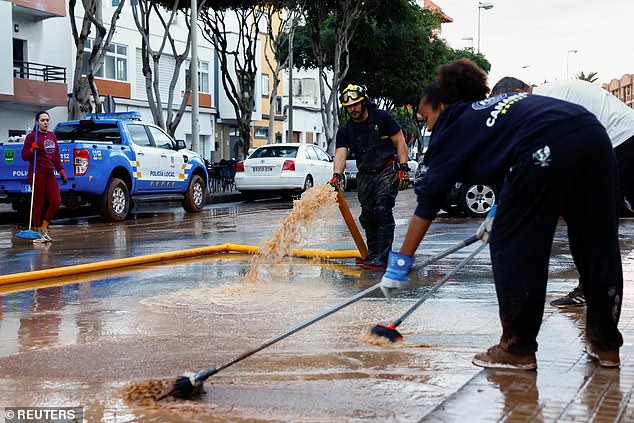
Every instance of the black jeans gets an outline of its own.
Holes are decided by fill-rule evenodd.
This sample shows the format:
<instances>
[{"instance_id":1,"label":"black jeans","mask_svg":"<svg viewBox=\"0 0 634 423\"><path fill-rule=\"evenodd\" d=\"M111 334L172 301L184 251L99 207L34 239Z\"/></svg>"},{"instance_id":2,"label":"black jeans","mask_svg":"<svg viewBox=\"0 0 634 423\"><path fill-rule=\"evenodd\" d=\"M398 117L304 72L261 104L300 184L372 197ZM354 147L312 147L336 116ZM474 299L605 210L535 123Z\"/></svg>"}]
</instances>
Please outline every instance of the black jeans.
<instances>
[{"instance_id":1,"label":"black jeans","mask_svg":"<svg viewBox=\"0 0 634 423\"><path fill-rule=\"evenodd\" d=\"M503 186L492 230L490 244L493 269L503 331L500 344L510 352L529 353L537 350L537 338L543 315L550 254L555 231L560 215L567 223L570 248L576 266L580 274L587 303L586 340L605 348L616 349L622 345L623 340L618 328L623 291L622 267L618 241L618 209L620 202L616 181L617 174L615 155L604 129L598 125L583 128L548 145L550 152L547 160L536 161L530 154L516 161Z\"/></svg>"}]
</instances>

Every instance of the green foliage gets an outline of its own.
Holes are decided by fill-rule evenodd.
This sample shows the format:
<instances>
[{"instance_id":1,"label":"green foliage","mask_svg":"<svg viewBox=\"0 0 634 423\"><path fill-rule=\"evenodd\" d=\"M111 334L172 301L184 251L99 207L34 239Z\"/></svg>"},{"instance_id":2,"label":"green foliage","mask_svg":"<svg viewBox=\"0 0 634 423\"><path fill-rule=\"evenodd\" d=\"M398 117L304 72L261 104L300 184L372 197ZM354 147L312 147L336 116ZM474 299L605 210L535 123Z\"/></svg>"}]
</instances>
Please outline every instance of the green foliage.
<instances>
[{"instance_id":1,"label":"green foliage","mask_svg":"<svg viewBox=\"0 0 634 423\"><path fill-rule=\"evenodd\" d=\"M379 99L390 108L417 103L423 89L435 78L437 69L441 65L460 58L470 58L488 73L492 66L482 54L474 53L471 49L453 50L437 35L441 23L439 16L430 11L422 8L413 0L392 0L381 2L365 16L358 26L349 47L350 68L342 85L350 83L367 85L371 97ZM294 39L293 58L296 68L317 68L310 41L310 34L307 27L298 26ZM333 64L335 16L331 14L321 25L321 34L326 43L326 63Z\"/></svg>"},{"instance_id":2,"label":"green foliage","mask_svg":"<svg viewBox=\"0 0 634 423\"><path fill-rule=\"evenodd\" d=\"M476 53L470 48L467 48L459 50L448 49L447 54L445 58L444 63L449 63L456 60L464 58L469 59L475 63L482 68L485 72L489 73L491 68L491 64L482 53Z\"/></svg>"},{"instance_id":3,"label":"green foliage","mask_svg":"<svg viewBox=\"0 0 634 423\"><path fill-rule=\"evenodd\" d=\"M598 79L597 72L591 72L586 75L583 71L580 71L575 77L575 78L593 83L597 81Z\"/></svg>"}]
</instances>

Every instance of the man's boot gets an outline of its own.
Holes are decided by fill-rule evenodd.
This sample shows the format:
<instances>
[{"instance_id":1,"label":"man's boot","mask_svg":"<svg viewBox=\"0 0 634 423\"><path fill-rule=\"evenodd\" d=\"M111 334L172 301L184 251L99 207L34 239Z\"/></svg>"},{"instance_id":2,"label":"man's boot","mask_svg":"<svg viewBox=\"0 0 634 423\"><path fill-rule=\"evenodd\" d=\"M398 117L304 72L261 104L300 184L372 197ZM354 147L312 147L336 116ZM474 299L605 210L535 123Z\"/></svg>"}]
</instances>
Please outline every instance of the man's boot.
<instances>
[{"instance_id":1,"label":"man's boot","mask_svg":"<svg viewBox=\"0 0 634 423\"><path fill-rule=\"evenodd\" d=\"M394 226L380 226L377 232L376 257L372 260L366 260L364 264L364 269L380 270L387 268L388 257L390 250L391 250L394 236Z\"/></svg>"}]
</instances>

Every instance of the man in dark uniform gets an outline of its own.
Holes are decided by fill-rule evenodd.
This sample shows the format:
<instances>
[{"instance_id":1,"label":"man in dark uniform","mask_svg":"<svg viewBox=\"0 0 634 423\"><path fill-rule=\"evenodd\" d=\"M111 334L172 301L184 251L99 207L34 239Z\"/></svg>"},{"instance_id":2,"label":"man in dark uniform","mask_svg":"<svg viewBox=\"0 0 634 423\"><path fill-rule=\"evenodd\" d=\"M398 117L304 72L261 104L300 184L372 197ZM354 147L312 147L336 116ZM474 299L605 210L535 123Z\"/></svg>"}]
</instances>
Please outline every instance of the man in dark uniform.
<instances>
[{"instance_id":1,"label":"man in dark uniform","mask_svg":"<svg viewBox=\"0 0 634 423\"><path fill-rule=\"evenodd\" d=\"M409 181L408 155L407 146L400 126L388 112L378 109L368 96L366 87L362 85L349 84L340 95L340 101L350 116L350 120L340 127L336 136L336 149L334 161L334 172L331 184L337 188L342 184L348 149L355 154L358 169L357 180L358 196L362 210L359 220L366 233L368 250L368 254L363 261L357 261L367 269L384 269L387 265L388 255L393 242L395 222L392 211L398 190L407 188Z\"/></svg>"}]
</instances>

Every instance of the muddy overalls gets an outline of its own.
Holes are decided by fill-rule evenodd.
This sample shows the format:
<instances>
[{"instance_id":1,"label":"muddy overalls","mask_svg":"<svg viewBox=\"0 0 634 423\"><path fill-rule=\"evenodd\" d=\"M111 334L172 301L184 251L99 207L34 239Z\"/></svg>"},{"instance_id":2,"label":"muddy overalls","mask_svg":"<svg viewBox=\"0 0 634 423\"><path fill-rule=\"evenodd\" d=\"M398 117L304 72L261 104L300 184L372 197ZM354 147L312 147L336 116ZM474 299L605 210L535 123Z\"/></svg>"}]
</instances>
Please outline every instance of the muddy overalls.
<instances>
[{"instance_id":1,"label":"muddy overalls","mask_svg":"<svg viewBox=\"0 0 634 423\"><path fill-rule=\"evenodd\" d=\"M387 136L380 137L378 125L372 121L372 113L369 113L367 121L359 125L348 124L349 148L355 154L358 171L357 182L358 198L362 209L359 220L366 233L368 254L363 264L368 267L381 267L387 264L388 255L393 243L395 223L392 211L398 191L396 172L393 166L397 150L391 139Z\"/></svg>"}]
</instances>

